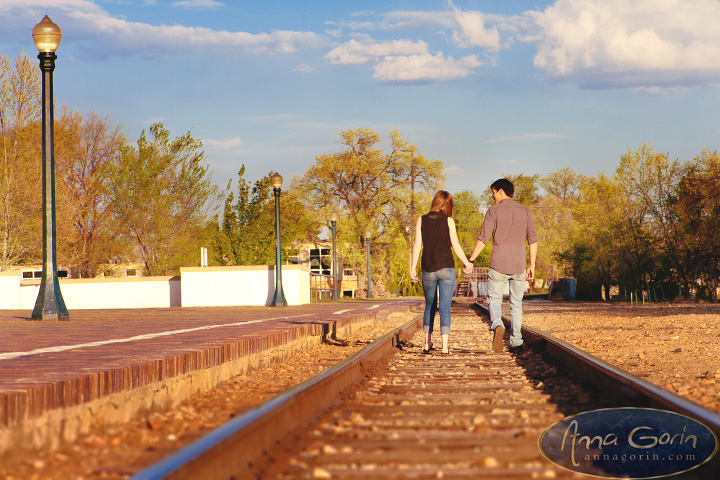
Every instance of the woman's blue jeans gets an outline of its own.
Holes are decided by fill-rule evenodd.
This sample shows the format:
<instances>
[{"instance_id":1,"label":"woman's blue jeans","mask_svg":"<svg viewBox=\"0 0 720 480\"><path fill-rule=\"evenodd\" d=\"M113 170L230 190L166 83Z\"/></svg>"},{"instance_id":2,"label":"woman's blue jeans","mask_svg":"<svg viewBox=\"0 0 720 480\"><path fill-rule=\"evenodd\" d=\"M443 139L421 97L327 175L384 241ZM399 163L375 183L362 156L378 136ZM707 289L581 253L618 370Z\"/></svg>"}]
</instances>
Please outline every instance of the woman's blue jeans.
<instances>
[{"instance_id":1,"label":"woman's blue jeans","mask_svg":"<svg viewBox=\"0 0 720 480\"><path fill-rule=\"evenodd\" d=\"M423 331L426 333L432 333L434 329L434 325L435 313L439 310L440 316L441 334L449 334L451 327L451 318L450 309L455 286L455 272L454 268L445 268L434 272L422 272L423 288L426 304L423 322Z\"/></svg>"}]
</instances>

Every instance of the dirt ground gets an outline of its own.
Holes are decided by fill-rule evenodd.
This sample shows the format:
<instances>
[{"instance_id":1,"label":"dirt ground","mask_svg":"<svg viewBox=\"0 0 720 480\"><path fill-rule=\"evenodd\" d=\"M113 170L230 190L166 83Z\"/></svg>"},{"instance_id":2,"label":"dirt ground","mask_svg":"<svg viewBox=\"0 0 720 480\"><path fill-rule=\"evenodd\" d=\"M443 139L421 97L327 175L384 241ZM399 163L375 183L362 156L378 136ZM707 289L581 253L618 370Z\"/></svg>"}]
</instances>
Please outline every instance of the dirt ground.
<instances>
[{"instance_id":1,"label":"dirt ground","mask_svg":"<svg viewBox=\"0 0 720 480\"><path fill-rule=\"evenodd\" d=\"M523 323L561 339L591 353L597 357L693 401L709 409L720 411L720 304L659 304L633 305L616 303L556 302L531 300L524 302Z\"/></svg>"},{"instance_id":2,"label":"dirt ground","mask_svg":"<svg viewBox=\"0 0 720 480\"><path fill-rule=\"evenodd\" d=\"M392 316L380 324L358 332L341 343L324 345L295 355L289 361L237 377L205 395L199 395L172 410L152 414L128 424L90 435L75 444L9 465L0 466L0 478L39 480L127 479L142 468L162 458L217 426L286 388L325 369L416 314ZM720 411L720 306L701 304L657 304L639 305L532 300L524 302L524 323L575 345L606 361L714 410Z\"/></svg>"}]
</instances>

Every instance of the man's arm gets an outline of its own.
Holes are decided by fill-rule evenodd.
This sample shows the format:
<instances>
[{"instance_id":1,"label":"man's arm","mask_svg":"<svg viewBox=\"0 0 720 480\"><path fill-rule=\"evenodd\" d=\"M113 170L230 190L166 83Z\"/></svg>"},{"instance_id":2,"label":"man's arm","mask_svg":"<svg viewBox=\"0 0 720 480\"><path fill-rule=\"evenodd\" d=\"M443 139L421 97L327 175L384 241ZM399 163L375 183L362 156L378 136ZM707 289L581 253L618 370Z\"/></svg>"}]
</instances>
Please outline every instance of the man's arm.
<instances>
[{"instance_id":1,"label":"man's arm","mask_svg":"<svg viewBox=\"0 0 720 480\"><path fill-rule=\"evenodd\" d=\"M469 261L473 262L482 251L487 243L485 243L479 240L477 240L476 244L473 251L470 256Z\"/></svg>"},{"instance_id":2,"label":"man's arm","mask_svg":"<svg viewBox=\"0 0 720 480\"><path fill-rule=\"evenodd\" d=\"M529 248L530 254L530 265L526 271L526 280L533 281L534 277L535 266L537 254L537 242L530 244Z\"/></svg>"},{"instance_id":3,"label":"man's arm","mask_svg":"<svg viewBox=\"0 0 720 480\"><path fill-rule=\"evenodd\" d=\"M495 213L492 207L486 212L480 234L477 238L477 241L473 251L469 258L470 262L473 262L482 251L489 240L495 226ZM481 239L486 241L479 240Z\"/></svg>"}]
</instances>

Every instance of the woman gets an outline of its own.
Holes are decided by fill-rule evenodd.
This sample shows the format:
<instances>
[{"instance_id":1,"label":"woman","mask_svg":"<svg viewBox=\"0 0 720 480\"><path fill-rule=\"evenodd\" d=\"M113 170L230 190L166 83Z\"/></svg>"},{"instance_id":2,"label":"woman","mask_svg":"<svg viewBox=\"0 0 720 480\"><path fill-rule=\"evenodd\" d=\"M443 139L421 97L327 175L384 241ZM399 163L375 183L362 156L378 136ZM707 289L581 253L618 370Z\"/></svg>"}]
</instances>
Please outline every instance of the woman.
<instances>
[{"instance_id":1,"label":"woman","mask_svg":"<svg viewBox=\"0 0 720 480\"><path fill-rule=\"evenodd\" d=\"M453 198L447 191L442 190L437 192L432 201L430 212L417 219L410 275L412 281L418 281L416 266L422 247L422 259L421 264L424 296L426 301L423 329L425 333L425 344L422 353L428 353L434 347L431 338L434 327L434 319L436 311L440 312L442 344L442 354L449 354L448 343L451 322L450 308L455 286L455 271L452 250L464 264L464 273L472 274L473 266L466 257L458 241L455 224L452 218Z\"/></svg>"}]
</instances>

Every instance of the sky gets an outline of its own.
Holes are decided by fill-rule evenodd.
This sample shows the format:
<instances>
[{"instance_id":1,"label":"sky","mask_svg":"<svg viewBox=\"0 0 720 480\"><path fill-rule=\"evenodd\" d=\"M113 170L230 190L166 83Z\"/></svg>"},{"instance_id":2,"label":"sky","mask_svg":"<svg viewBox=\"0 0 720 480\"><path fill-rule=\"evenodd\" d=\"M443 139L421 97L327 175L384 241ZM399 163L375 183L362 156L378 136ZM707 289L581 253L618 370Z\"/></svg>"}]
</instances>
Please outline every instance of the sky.
<instances>
[{"instance_id":1,"label":"sky","mask_svg":"<svg viewBox=\"0 0 720 480\"><path fill-rule=\"evenodd\" d=\"M405 0L323 0L301 1L253 0L0 0L0 52L11 58L23 51L35 58L32 29L46 14L63 30L54 75L54 100L83 114L97 112L123 128L132 143L155 122L162 122L175 137L189 132L202 140L214 182L223 189L244 164L251 183L275 170L288 180L303 173L321 154L341 151L340 130L369 127L384 138L395 128L428 159L441 160L446 166L445 190L483 192L492 181L505 175L543 175L568 167L583 175L614 174L622 156L645 143L674 160L690 161L704 149L720 150L720 0Z\"/></svg>"}]
</instances>

